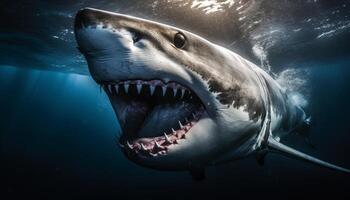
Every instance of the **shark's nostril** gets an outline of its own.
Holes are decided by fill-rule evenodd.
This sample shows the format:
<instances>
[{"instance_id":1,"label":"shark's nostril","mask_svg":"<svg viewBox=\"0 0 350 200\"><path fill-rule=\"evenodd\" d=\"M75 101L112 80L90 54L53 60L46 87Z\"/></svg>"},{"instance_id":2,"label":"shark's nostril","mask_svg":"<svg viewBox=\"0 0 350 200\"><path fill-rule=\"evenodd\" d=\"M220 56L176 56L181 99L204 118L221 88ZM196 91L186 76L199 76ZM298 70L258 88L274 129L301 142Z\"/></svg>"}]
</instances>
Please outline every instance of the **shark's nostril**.
<instances>
[{"instance_id":1,"label":"shark's nostril","mask_svg":"<svg viewBox=\"0 0 350 200\"><path fill-rule=\"evenodd\" d=\"M133 31L132 34L132 38L134 43L136 43L142 39L142 34L136 31Z\"/></svg>"},{"instance_id":2,"label":"shark's nostril","mask_svg":"<svg viewBox=\"0 0 350 200\"><path fill-rule=\"evenodd\" d=\"M92 9L88 8L84 8L84 9L79 10L77 14L76 15L74 25L75 29L80 29L86 27L92 23L94 18L94 12L97 12Z\"/></svg>"}]
</instances>

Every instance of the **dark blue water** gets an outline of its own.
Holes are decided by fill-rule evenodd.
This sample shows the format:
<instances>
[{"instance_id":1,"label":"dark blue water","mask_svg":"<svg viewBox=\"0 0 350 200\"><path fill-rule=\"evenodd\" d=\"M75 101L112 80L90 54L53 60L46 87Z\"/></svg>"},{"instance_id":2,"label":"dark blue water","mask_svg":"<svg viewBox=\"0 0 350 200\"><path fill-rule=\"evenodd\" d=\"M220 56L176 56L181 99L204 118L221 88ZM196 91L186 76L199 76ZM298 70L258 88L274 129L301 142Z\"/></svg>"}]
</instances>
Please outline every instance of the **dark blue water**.
<instances>
[{"instance_id":1,"label":"dark blue water","mask_svg":"<svg viewBox=\"0 0 350 200\"><path fill-rule=\"evenodd\" d=\"M207 180L200 182L193 181L187 172L164 172L151 170L140 167L127 160L121 153L114 141L118 128L115 116L106 96L89 76L15 68L3 65L0 69L0 95L1 167L2 195L13 198L25 195L47 198L72 197L100 197L105 196L117 198L159 198L166 197L172 199L194 198L201 197L211 200L215 197L246 198L253 198L269 196L273 199L288 197L310 197L320 195L335 196L339 199L349 197L349 176L277 155L269 154L265 165L261 167L251 158L222 166L208 168ZM315 148L308 146L301 137L295 136L287 138L285 142L311 154L350 168L349 152L350 134L349 112L350 70L349 61L326 65L314 64L304 65L310 69L311 98L309 104L313 119L312 130L310 138Z\"/></svg>"}]
</instances>

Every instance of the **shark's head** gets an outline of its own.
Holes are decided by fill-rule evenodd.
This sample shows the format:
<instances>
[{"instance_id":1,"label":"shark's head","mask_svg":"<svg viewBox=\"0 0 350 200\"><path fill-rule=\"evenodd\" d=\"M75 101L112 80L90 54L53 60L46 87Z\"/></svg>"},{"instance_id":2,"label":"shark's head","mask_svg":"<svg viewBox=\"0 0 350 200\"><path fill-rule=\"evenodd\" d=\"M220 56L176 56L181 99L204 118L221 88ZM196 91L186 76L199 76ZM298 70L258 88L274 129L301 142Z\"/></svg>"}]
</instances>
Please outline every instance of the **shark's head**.
<instances>
[{"instance_id":1,"label":"shark's head","mask_svg":"<svg viewBox=\"0 0 350 200\"><path fill-rule=\"evenodd\" d=\"M86 58L92 76L97 83L102 85L114 108L122 130L122 134L118 142L126 156L133 161L141 165L158 169L177 170L186 169L192 166L208 164L229 149L233 149L248 138L255 134L263 111L260 103L258 89L252 87L245 90L252 81L247 74L249 69L239 69L240 58L230 51L214 44L190 32L166 25L134 17L88 8L78 11L75 23L75 33L79 48Z\"/></svg>"}]
</instances>

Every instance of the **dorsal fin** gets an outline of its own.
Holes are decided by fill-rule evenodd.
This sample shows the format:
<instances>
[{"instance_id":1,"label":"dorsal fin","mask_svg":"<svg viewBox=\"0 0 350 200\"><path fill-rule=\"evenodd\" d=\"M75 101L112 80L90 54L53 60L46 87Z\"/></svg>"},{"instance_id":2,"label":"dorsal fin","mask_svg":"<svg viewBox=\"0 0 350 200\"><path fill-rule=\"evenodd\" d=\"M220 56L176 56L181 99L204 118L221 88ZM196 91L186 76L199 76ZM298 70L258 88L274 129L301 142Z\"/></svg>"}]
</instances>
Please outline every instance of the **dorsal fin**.
<instances>
[{"instance_id":1,"label":"dorsal fin","mask_svg":"<svg viewBox=\"0 0 350 200\"><path fill-rule=\"evenodd\" d=\"M294 158L300 159L311 163L325 167L331 169L341 171L346 173L350 173L350 170L345 168L340 167L335 165L321 160L296 150L281 143L277 141L271 137L269 137L268 142L268 147L270 150L274 150L278 152Z\"/></svg>"}]
</instances>

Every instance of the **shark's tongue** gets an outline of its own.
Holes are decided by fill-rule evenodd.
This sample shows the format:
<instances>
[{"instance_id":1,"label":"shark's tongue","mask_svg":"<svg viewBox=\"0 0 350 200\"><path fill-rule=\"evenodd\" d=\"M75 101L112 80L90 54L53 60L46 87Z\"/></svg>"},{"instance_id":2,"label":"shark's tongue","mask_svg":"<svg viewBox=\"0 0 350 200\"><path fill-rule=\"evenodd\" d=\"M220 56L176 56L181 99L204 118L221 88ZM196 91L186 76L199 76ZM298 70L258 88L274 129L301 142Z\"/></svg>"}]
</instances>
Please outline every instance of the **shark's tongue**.
<instances>
[{"instance_id":1,"label":"shark's tongue","mask_svg":"<svg viewBox=\"0 0 350 200\"><path fill-rule=\"evenodd\" d=\"M178 129L180 125L179 124L179 120L184 124L186 118L191 115L191 113L195 111L197 106L194 104L182 101L177 102L160 104L155 105L147 115L143 124L138 134L139 137L154 137L164 135L164 133L171 133L172 129Z\"/></svg>"},{"instance_id":2,"label":"shark's tongue","mask_svg":"<svg viewBox=\"0 0 350 200\"><path fill-rule=\"evenodd\" d=\"M123 132L125 134L131 137L136 137L137 134L144 121L145 120L147 115L150 111L152 107L148 102L135 99L115 98L114 99L113 106L119 120L120 125Z\"/></svg>"},{"instance_id":3,"label":"shark's tongue","mask_svg":"<svg viewBox=\"0 0 350 200\"><path fill-rule=\"evenodd\" d=\"M198 109L198 106L192 103L181 101L173 102L169 103L161 103L153 104L148 101L140 99L116 98L115 97L113 105L118 117L120 125L122 129L124 134L131 138L138 137L154 137L159 136L164 134L164 132L168 133L174 128L175 130L179 128L179 121L184 122L187 117L191 116L191 113Z\"/></svg>"}]
</instances>

